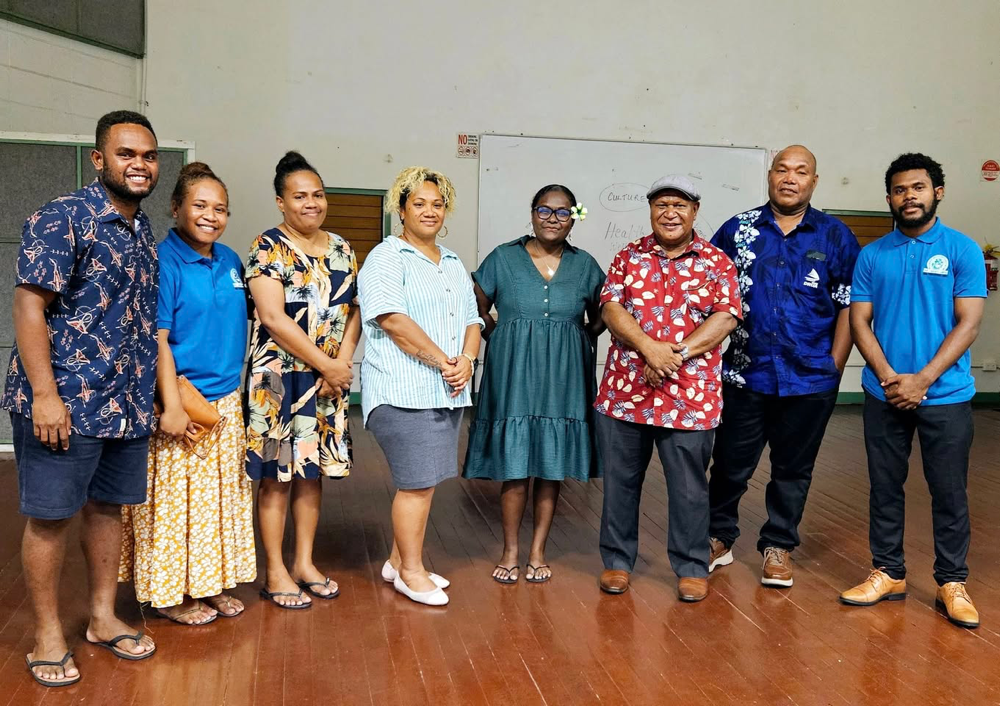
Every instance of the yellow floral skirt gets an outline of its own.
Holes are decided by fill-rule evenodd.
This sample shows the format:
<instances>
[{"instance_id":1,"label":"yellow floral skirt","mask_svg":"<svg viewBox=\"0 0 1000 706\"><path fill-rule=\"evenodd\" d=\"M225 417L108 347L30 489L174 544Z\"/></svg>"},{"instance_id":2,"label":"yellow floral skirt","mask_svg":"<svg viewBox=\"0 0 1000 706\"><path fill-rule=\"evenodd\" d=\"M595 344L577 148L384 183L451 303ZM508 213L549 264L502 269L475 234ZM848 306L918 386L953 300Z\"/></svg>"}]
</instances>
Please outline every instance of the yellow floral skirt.
<instances>
[{"instance_id":1,"label":"yellow floral skirt","mask_svg":"<svg viewBox=\"0 0 1000 706\"><path fill-rule=\"evenodd\" d=\"M246 444L240 391L211 403L228 419L225 428L205 460L188 451L183 441L157 432L150 438L147 497L144 505L122 506L123 532L119 582L134 581L136 597L141 602L150 602L154 608L179 605L186 594L196 598L211 596L256 578L256 562L254 542L252 485L244 470Z\"/></svg>"}]
</instances>

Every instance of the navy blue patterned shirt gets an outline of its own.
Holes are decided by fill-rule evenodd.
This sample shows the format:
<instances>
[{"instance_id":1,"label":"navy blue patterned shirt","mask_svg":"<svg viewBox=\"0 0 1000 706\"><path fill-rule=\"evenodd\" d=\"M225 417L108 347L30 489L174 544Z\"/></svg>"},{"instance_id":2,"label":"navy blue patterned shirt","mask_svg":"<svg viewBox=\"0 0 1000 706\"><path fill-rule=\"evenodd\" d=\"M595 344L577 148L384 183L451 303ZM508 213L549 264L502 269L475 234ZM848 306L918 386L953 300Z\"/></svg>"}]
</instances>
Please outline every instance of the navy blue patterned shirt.
<instances>
[{"instance_id":1,"label":"navy blue patterned shirt","mask_svg":"<svg viewBox=\"0 0 1000 706\"><path fill-rule=\"evenodd\" d=\"M70 411L73 432L88 437L133 439L151 434L157 351L156 329L158 288L158 265L156 245L148 218L140 210L131 224L110 203L104 187L96 180L84 188L50 202L33 214L24 225L16 273L16 285L36 285L57 295L45 313L51 349L51 361L58 392ZM11 359L1 408L31 417L32 391L15 345Z\"/></svg>"},{"instance_id":2,"label":"navy blue patterned shirt","mask_svg":"<svg viewBox=\"0 0 1000 706\"><path fill-rule=\"evenodd\" d=\"M831 354L837 316L842 309L849 306L852 275L860 249L857 239L848 227L835 218L810 207L797 227L786 236L779 228L769 204L737 215L723 224L713 237L712 244L724 251L736 264L743 310L743 320L731 335L730 345L723 358L723 382L764 394L799 395L836 389L840 376Z\"/></svg>"}]
</instances>

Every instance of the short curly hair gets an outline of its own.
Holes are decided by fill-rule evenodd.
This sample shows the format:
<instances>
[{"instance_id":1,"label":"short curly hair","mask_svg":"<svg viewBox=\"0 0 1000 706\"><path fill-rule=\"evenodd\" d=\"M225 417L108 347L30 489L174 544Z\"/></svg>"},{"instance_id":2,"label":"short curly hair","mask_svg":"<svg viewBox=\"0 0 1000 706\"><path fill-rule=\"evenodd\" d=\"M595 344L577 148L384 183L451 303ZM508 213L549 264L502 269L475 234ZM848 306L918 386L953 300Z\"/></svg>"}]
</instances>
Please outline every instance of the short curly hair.
<instances>
[{"instance_id":1,"label":"short curly hair","mask_svg":"<svg viewBox=\"0 0 1000 706\"><path fill-rule=\"evenodd\" d=\"M905 153L896 158L890 165L885 174L885 183L887 194L891 192L892 177L898 173L914 170L925 170L929 177L934 188L945 186L945 176L941 165L930 157L920 153Z\"/></svg>"},{"instance_id":2,"label":"short curly hair","mask_svg":"<svg viewBox=\"0 0 1000 706\"><path fill-rule=\"evenodd\" d=\"M412 166L402 170L397 176L385 199L385 210L389 213L396 214L405 209L405 203L411 192L419 188L423 183L428 181L437 185L445 204L445 211L448 215L454 210L455 200L455 191L451 181L442 173L422 166Z\"/></svg>"}]
</instances>

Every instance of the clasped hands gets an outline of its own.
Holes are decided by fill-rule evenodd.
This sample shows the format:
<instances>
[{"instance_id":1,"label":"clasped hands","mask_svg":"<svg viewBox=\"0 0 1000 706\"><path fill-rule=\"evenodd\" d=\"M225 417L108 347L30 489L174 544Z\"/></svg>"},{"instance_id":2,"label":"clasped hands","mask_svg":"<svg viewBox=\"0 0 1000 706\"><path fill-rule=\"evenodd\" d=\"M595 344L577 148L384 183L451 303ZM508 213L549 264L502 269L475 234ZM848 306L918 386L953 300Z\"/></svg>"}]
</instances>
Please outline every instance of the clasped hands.
<instances>
[{"instance_id":1,"label":"clasped hands","mask_svg":"<svg viewBox=\"0 0 1000 706\"><path fill-rule=\"evenodd\" d=\"M452 398L456 397L464 390L472 376L473 372L473 366L469 359L462 355L447 359L440 367L442 376L445 381L452 389L450 395Z\"/></svg>"},{"instance_id":2,"label":"clasped hands","mask_svg":"<svg viewBox=\"0 0 1000 706\"><path fill-rule=\"evenodd\" d=\"M671 376L685 364L680 352L683 344L657 341L650 341L640 352L646 362L643 370L643 374L649 384L654 387L659 387L665 379Z\"/></svg>"},{"instance_id":3,"label":"clasped hands","mask_svg":"<svg viewBox=\"0 0 1000 706\"><path fill-rule=\"evenodd\" d=\"M914 409L927 399L926 394L931 383L927 381L921 373L911 374L898 374L894 372L880 383L888 403L902 410L910 410Z\"/></svg>"},{"instance_id":4,"label":"clasped hands","mask_svg":"<svg viewBox=\"0 0 1000 706\"><path fill-rule=\"evenodd\" d=\"M329 398L335 397L339 393L349 392L353 379L353 361L347 359L333 358L321 373L317 395Z\"/></svg>"}]
</instances>

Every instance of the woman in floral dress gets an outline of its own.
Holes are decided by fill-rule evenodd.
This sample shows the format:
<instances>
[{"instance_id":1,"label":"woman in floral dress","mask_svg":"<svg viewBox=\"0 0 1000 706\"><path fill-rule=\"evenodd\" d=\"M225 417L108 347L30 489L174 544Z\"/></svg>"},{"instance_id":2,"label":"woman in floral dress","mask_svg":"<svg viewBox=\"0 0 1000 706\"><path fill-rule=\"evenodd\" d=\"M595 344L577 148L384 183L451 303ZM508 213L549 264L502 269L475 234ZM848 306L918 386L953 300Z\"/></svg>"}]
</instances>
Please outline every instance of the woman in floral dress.
<instances>
[{"instance_id":1,"label":"woman in floral dress","mask_svg":"<svg viewBox=\"0 0 1000 706\"><path fill-rule=\"evenodd\" d=\"M356 304L357 261L347 240L321 229L328 209L322 180L314 168L298 153L288 152L277 165L274 186L283 222L259 236L252 245L245 272L254 305L248 377L247 473L259 481L258 514L268 573L260 596L285 609L303 609L311 606L311 596L330 600L338 595L337 584L314 567L312 554L321 501L320 477L345 478L352 464L347 415L352 373L352 357L360 336L360 321ZM291 501L295 533L294 558L291 570L283 564L282 545L289 497Z\"/></svg>"}]
</instances>

